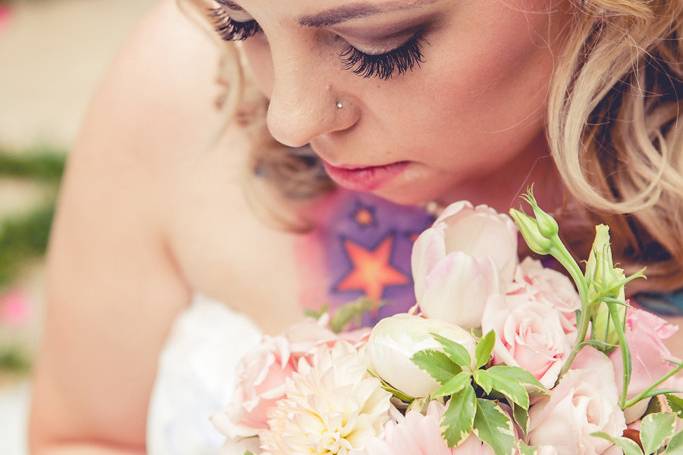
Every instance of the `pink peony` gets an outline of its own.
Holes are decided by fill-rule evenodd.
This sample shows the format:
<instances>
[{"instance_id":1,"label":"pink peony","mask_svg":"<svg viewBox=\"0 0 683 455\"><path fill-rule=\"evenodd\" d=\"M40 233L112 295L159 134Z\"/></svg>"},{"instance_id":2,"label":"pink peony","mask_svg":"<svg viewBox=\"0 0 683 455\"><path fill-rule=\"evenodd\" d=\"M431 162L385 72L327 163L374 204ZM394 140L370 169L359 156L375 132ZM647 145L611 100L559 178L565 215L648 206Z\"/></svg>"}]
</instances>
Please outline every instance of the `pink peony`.
<instances>
[{"instance_id":1,"label":"pink peony","mask_svg":"<svg viewBox=\"0 0 683 455\"><path fill-rule=\"evenodd\" d=\"M212 421L218 430L231 439L238 439L257 435L268 427L267 422L268 414L278 401L284 397L286 380L299 370L300 362L308 362L317 348L323 345L330 347L341 341L349 342L354 346L360 346L366 342L369 334L369 329L364 329L337 336L323 325L325 321L317 322L308 320L291 327L283 336L273 337L265 337L257 350L251 352L242 359L238 367L238 384L231 404L225 412L214 415Z\"/></svg>"},{"instance_id":2,"label":"pink peony","mask_svg":"<svg viewBox=\"0 0 683 455\"><path fill-rule=\"evenodd\" d=\"M497 335L496 344L494 348L494 363L520 367L529 371L547 388L553 387L565 360L571 351L575 334L566 334L561 312L545 299L543 293L535 291L529 284L527 287L520 287L504 296L493 296L487 304L482 321L482 328L484 333L494 330Z\"/></svg>"},{"instance_id":3,"label":"pink peony","mask_svg":"<svg viewBox=\"0 0 683 455\"><path fill-rule=\"evenodd\" d=\"M484 307L489 297L504 290L513 279L517 262L517 231L511 219L486 206L473 207L469 202L458 202L448 207L431 228L422 233L414 245L412 257L412 266L417 302L424 314L429 318L440 319L467 328L479 327Z\"/></svg>"},{"instance_id":4,"label":"pink peony","mask_svg":"<svg viewBox=\"0 0 683 455\"><path fill-rule=\"evenodd\" d=\"M608 441L591 436L592 432L604 432L614 436L621 436L626 426L624 415L619 406L617 386L614 376L613 368L607 356L590 347L586 347L579 354L572 368L561 380L556 388L551 391L551 395L531 407L529 414L529 442L535 446L553 446L559 455L592 455L605 453L611 445Z\"/></svg>"},{"instance_id":5,"label":"pink peony","mask_svg":"<svg viewBox=\"0 0 683 455\"><path fill-rule=\"evenodd\" d=\"M397 413L391 421L386 424L382 438L376 438L369 442L364 450L352 452L352 455L394 455L398 454L421 455L493 455L493 451L476 437L472 435L456 448L449 448L441 434L440 422L445 410L445 406L437 401L431 401L426 416L417 411L410 411L404 416Z\"/></svg>"}]
</instances>

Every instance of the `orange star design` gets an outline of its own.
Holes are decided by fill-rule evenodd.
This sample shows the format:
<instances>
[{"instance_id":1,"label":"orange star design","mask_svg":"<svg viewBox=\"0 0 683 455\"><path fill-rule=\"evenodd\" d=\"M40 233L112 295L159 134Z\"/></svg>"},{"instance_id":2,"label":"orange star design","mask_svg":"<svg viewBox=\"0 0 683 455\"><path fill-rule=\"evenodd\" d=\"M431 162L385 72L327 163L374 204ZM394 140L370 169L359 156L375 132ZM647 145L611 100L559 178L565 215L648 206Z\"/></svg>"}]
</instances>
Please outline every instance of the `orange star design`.
<instances>
[{"instance_id":1,"label":"orange star design","mask_svg":"<svg viewBox=\"0 0 683 455\"><path fill-rule=\"evenodd\" d=\"M365 208L361 208L363 209L358 210L355 215L356 221L359 225L363 226L367 226L373 224L374 218L372 212Z\"/></svg>"},{"instance_id":2,"label":"orange star design","mask_svg":"<svg viewBox=\"0 0 683 455\"><path fill-rule=\"evenodd\" d=\"M408 284L410 280L405 274L393 267L390 261L395 239L393 235L383 240L376 248L369 250L348 239L344 240L344 247L352 264L352 268L348 275L344 277L337 287L338 291L363 291L366 296L376 302L380 301L386 288L391 286Z\"/></svg>"}]
</instances>

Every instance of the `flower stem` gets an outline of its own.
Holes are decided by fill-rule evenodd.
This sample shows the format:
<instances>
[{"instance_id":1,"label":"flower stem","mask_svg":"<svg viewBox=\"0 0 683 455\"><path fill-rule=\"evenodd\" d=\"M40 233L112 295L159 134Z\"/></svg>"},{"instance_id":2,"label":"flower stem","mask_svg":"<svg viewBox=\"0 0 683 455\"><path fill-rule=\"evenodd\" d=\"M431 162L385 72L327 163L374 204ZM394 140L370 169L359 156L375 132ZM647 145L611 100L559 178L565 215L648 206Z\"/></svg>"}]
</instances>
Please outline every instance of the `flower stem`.
<instances>
[{"instance_id":1,"label":"flower stem","mask_svg":"<svg viewBox=\"0 0 683 455\"><path fill-rule=\"evenodd\" d=\"M643 399L649 397L650 395L656 388L667 380L674 376L683 369L683 362L682 362L648 388L632 399L625 403L623 409L626 409L633 406L639 402Z\"/></svg>"}]
</instances>

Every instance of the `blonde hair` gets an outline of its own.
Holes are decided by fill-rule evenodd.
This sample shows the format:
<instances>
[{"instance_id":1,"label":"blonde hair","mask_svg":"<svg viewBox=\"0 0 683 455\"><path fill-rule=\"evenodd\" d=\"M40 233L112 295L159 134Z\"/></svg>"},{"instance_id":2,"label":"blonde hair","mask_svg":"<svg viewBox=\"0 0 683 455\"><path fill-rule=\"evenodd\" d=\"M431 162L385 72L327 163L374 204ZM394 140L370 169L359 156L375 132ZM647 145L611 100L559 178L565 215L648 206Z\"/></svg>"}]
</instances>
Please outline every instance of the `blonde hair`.
<instances>
[{"instance_id":1,"label":"blonde hair","mask_svg":"<svg viewBox=\"0 0 683 455\"><path fill-rule=\"evenodd\" d=\"M611 225L614 243L613 249L623 266L630 271L648 266L648 288L669 291L683 288L683 130L681 109L683 81L683 0L570 0L576 3L563 51L558 57L550 86L546 135L553 158L567 190L580 205L591 224L581 225L572 232L575 250L584 255L592 240L592 224L599 222ZM252 86L236 44L220 42L226 53L220 68L231 73L221 79L228 95L222 101L228 118L247 129L253 140L250 175L259 174L285 199L313 198L335 188L317 165L310 152L283 147L270 136L265 124L266 101ZM204 0L179 0L204 7ZM568 218L577 218L576 214L564 214Z\"/></svg>"}]
</instances>

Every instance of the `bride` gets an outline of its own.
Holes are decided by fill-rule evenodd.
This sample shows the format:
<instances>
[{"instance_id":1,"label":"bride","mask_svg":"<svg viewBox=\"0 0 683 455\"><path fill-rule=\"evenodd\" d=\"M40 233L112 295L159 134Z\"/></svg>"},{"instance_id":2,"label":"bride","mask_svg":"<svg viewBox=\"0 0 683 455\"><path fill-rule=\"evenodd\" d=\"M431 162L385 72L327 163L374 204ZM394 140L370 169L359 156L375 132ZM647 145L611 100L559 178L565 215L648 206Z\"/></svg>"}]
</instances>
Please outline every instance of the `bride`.
<instances>
[{"instance_id":1,"label":"bride","mask_svg":"<svg viewBox=\"0 0 683 455\"><path fill-rule=\"evenodd\" d=\"M504 212L518 204L518 195L533 183L543 206L554 212L577 255L584 256L596 221L610 224L619 261L629 271L647 265L649 278L633 297L634 303L676 318L683 303L683 211L683 124L679 123L683 80L683 3L678 0L367 0L359 2L343 0L194 0L183 4L162 0L125 46L93 101L76 148L70 157L50 244L44 341L35 377L29 441L34 454L214 454L222 441L207 420L230 399L236 361L265 334L276 333L301 318L304 310L337 305L363 295L392 302L373 314L368 323L411 306L410 248L413 237L429 224L435 208L463 198Z\"/></svg>"}]
</instances>

